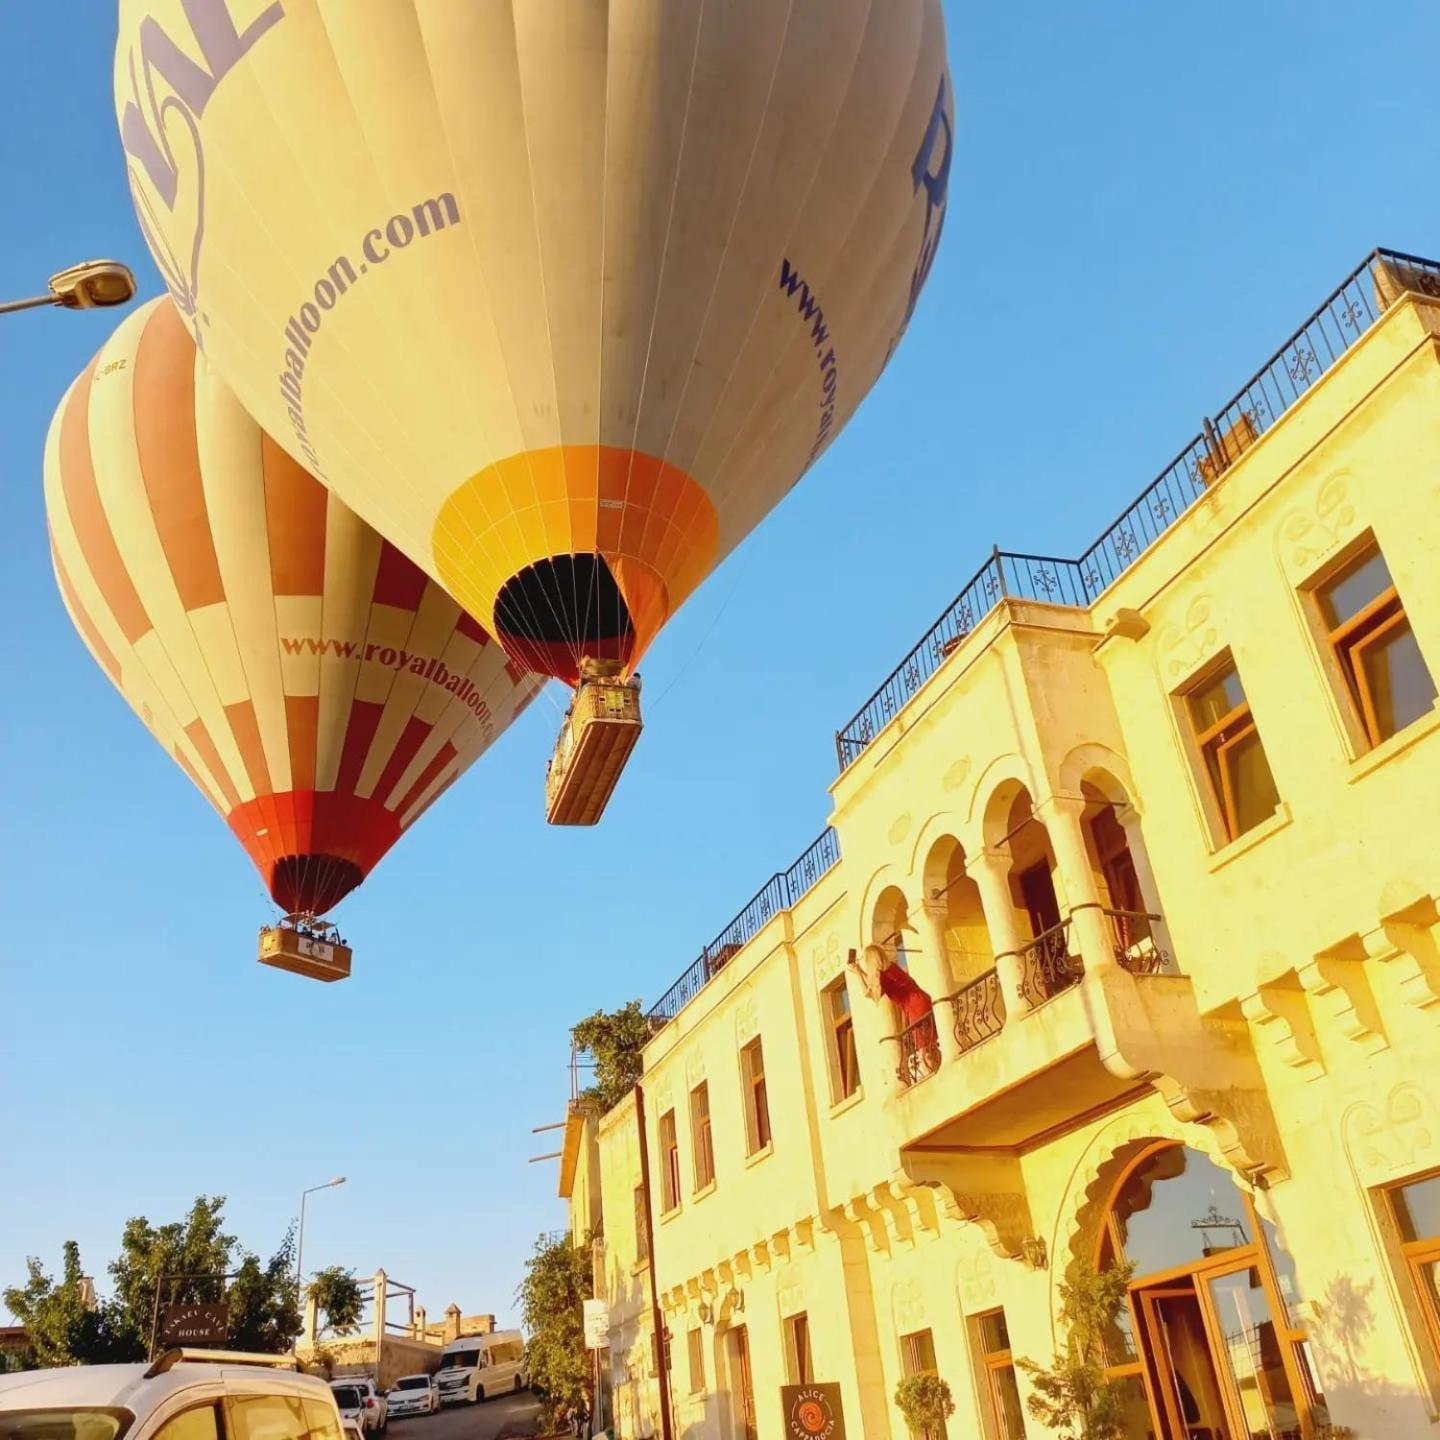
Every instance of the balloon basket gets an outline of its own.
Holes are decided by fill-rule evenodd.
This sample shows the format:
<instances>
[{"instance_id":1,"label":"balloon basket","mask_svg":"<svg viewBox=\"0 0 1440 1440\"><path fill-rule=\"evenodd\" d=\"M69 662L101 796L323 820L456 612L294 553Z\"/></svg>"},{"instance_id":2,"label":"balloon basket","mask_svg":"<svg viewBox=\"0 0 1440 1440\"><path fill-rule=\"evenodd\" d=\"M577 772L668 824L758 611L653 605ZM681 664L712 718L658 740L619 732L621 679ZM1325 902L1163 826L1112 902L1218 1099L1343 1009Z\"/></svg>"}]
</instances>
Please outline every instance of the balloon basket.
<instances>
[{"instance_id":1,"label":"balloon basket","mask_svg":"<svg viewBox=\"0 0 1440 1440\"><path fill-rule=\"evenodd\" d=\"M328 982L349 978L353 951L344 942L333 924L310 916L292 915L260 931L258 960L261 964L313 979Z\"/></svg>"},{"instance_id":2,"label":"balloon basket","mask_svg":"<svg viewBox=\"0 0 1440 1440\"><path fill-rule=\"evenodd\" d=\"M624 683L617 680L583 680L579 686L563 724L547 774L546 786L547 822L553 825L592 825L599 821L642 730L638 683Z\"/></svg>"}]
</instances>

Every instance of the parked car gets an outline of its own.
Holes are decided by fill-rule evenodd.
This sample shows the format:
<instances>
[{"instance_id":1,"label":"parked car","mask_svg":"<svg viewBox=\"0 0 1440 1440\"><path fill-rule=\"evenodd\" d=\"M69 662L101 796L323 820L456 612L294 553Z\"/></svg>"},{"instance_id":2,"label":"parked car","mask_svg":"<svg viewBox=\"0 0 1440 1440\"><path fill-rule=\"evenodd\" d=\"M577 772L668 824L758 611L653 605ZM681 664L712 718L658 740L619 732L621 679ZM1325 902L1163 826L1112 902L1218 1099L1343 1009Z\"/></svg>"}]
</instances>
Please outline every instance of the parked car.
<instances>
[{"instance_id":1,"label":"parked car","mask_svg":"<svg viewBox=\"0 0 1440 1440\"><path fill-rule=\"evenodd\" d=\"M440 1409L439 1393L430 1374L414 1374L398 1378L386 1395L389 1416L393 1418L416 1415L432 1415Z\"/></svg>"},{"instance_id":2,"label":"parked car","mask_svg":"<svg viewBox=\"0 0 1440 1440\"><path fill-rule=\"evenodd\" d=\"M12 1440L54 1440L58 1435L90 1440L209 1440L247 1431L281 1440L346 1440L334 1397L323 1380L299 1373L294 1357L204 1350L169 1350L149 1365L141 1363L50 1368L0 1376L0 1433Z\"/></svg>"},{"instance_id":3,"label":"parked car","mask_svg":"<svg viewBox=\"0 0 1440 1440\"><path fill-rule=\"evenodd\" d=\"M359 1419L364 1434L371 1436L384 1433L388 1425L388 1405L385 1397L370 1377L344 1377L330 1381L342 1417Z\"/></svg>"},{"instance_id":4,"label":"parked car","mask_svg":"<svg viewBox=\"0 0 1440 1440\"><path fill-rule=\"evenodd\" d=\"M498 1395L511 1393L528 1387L523 1337L517 1329L461 1338L445 1346L435 1378L442 1404L464 1402L477 1403Z\"/></svg>"}]
</instances>

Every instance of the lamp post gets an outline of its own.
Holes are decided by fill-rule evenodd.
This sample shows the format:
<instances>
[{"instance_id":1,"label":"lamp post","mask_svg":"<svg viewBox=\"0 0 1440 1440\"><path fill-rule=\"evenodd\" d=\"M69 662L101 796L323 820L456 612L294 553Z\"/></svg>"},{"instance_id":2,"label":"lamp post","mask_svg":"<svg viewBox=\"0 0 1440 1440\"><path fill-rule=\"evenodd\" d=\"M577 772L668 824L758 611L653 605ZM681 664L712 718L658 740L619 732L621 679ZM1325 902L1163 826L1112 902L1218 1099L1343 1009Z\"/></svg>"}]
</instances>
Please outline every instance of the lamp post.
<instances>
[{"instance_id":1,"label":"lamp post","mask_svg":"<svg viewBox=\"0 0 1440 1440\"><path fill-rule=\"evenodd\" d=\"M296 1270L297 1286L297 1296L301 1293L303 1282L303 1249L306 1202L309 1194L325 1189L337 1187L345 1183L346 1177L338 1176L302 1192L302 1197L297 1242L297 1266Z\"/></svg>"},{"instance_id":2,"label":"lamp post","mask_svg":"<svg viewBox=\"0 0 1440 1440\"><path fill-rule=\"evenodd\" d=\"M50 277L46 294L14 301L0 302L0 314L47 306L58 306L71 309L87 309L123 305L133 299L137 288L134 275L125 264L113 260L91 260L67 268Z\"/></svg>"}]
</instances>

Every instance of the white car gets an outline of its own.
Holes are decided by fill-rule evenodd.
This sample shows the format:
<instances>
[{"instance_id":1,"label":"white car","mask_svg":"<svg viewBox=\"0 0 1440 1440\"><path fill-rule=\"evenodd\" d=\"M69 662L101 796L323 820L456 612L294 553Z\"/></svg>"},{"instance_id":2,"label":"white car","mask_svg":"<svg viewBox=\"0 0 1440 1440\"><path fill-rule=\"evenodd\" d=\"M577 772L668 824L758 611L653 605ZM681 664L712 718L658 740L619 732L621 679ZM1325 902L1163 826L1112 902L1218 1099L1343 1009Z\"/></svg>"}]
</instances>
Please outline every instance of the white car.
<instances>
[{"instance_id":1,"label":"white car","mask_svg":"<svg viewBox=\"0 0 1440 1440\"><path fill-rule=\"evenodd\" d=\"M206 1350L170 1350L153 1362L53 1368L0 1376L0 1433L12 1440L50 1440L61 1435L84 1440L308 1440L345 1440L334 1398L323 1380L299 1373L294 1356L269 1356Z\"/></svg>"},{"instance_id":2,"label":"white car","mask_svg":"<svg viewBox=\"0 0 1440 1440\"><path fill-rule=\"evenodd\" d=\"M372 1380L367 1377L343 1377L330 1381L330 1388L335 1397L342 1419L357 1419L365 1436L372 1436L384 1433L388 1425L388 1407L386 1399Z\"/></svg>"},{"instance_id":3,"label":"white car","mask_svg":"<svg viewBox=\"0 0 1440 1440\"><path fill-rule=\"evenodd\" d=\"M398 1378L386 1395L389 1415L394 1418L416 1415L433 1415L440 1409L439 1393L430 1374L414 1374Z\"/></svg>"}]
</instances>

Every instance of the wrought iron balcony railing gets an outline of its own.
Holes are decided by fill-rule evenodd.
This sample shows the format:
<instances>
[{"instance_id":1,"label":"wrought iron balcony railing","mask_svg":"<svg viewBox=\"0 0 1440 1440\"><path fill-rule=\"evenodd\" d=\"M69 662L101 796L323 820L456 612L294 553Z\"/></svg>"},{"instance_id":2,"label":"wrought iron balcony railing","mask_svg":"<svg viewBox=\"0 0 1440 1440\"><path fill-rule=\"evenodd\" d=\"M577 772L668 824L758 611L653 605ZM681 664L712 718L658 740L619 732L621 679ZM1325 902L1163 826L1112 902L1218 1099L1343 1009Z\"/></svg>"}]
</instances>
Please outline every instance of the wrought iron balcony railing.
<instances>
[{"instance_id":1,"label":"wrought iron balcony railing","mask_svg":"<svg viewBox=\"0 0 1440 1440\"><path fill-rule=\"evenodd\" d=\"M1068 917L1022 946L1018 952L1021 962L1020 992L1031 1008L1069 988L1079 980L1083 971L1081 960L1071 953L1069 931L1071 922Z\"/></svg>"},{"instance_id":2,"label":"wrought iron balcony railing","mask_svg":"<svg viewBox=\"0 0 1440 1440\"><path fill-rule=\"evenodd\" d=\"M1001 1032L1004 1025L1006 1012L996 970L992 968L967 983L947 998L953 1009L955 1039L962 1054Z\"/></svg>"},{"instance_id":3,"label":"wrought iron balcony railing","mask_svg":"<svg viewBox=\"0 0 1440 1440\"><path fill-rule=\"evenodd\" d=\"M941 1060L936 1019L932 1011L907 1026L896 1035L887 1039L899 1045L899 1055L896 1073L902 1087L910 1087L928 1078L938 1070Z\"/></svg>"},{"instance_id":4,"label":"wrought iron balcony railing","mask_svg":"<svg viewBox=\"0 0 1440 1440\"><path fill-rule=\"evenodd\" d=\"M1440 261L1377 248L1337 287L1245 385L1212 417L1164 470L1077 560L995 550L926 634L835 736L840 772L854 763L901 708L940 667L946 657L1004 597L1087 607L1199 498L1244 450L1254 443L1347 352L1403 292L1440 296Z\"/></svg>"},{"instance_id":5,"label":"wrought iron balcony railing","mask_svg":"<svg viewBox=\"0 0 1440 1440\"><path fill-rule=\"evenodd\" d=\"M835 829L827 827L787 870L774 874L741 910L648 1012L650 1019L660 1024L674 1018L756 933L779 911L791 908L839 861L839 842Z\"/></svg>"},{"instance_id":6,"label":"wrought iron balcony railing","mask_svg":"<svg viewBox=\"0 0 1440 1440\"><path fill-rule=\"evenodd\" d=\"M1162 915L1103 908L1102 912L1107 919L1115 961L1123 968L1135 975L1153 974L1169 969L1170 955L1158 946L1154 937L1153 926L1162 921Z\"/></svg>"}]
</instances>

